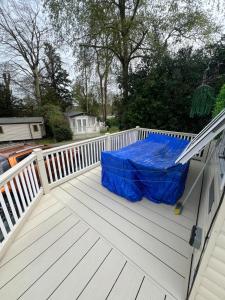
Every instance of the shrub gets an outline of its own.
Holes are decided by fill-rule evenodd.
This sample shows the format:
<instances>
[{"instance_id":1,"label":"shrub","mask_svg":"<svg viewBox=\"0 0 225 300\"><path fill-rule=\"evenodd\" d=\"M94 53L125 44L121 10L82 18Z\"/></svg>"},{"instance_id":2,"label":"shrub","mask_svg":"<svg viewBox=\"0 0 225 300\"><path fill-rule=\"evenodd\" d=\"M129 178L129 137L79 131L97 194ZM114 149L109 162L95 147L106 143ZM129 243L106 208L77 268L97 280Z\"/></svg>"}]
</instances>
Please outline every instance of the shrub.
<instances>
[{"instance_id":1,"label":"shrub","mask_svg":"<svg viewBox=\"0 0 225 300\"><path fill-rule=\"evenodd\" d=\"M106 126L110 127L108 128L115 127L119 127L119 122L118 118L114 117L113 118L107 119L106 122Z\"/></svg>"},{"instance_id":2,"label":"shrub","mask_svg":"<svg viewBox=\"0 0 225 300\"><path fill-rule=\"evenodd\" d=\"M225 84L224 84L221 89L218 96L217 96L213 112L213 117L214 117L220 113L225 107Z\"/></svg>"},{"instance_id":3,"label":"shrub","mask_svg":"<svg viewBox=\"0 0 225 300\"><path fill-rule=\"evenodd\" d=\"M71 140L73 135L72 134L71 130L69 129L71 128L65 127L63 124L62 126L58 126L53 129L54 135L55 138L57 142L59 142L67 140Z\"/></svg>"},{"instance_id":4,"label":"shrub","mask_svg":"<svg viewBox=\"0 0 225 300\"><path fill-rule=\"evenodd\" d=\"M51 104L47 104L42 107L42 116L43 114L45 121L46 126L47 124L48 131L51 136L52 134L56 141L60 141L71 140L72 138L72 133L70 129L69 124L59 106Z\"/></svg>"}]
</instances>

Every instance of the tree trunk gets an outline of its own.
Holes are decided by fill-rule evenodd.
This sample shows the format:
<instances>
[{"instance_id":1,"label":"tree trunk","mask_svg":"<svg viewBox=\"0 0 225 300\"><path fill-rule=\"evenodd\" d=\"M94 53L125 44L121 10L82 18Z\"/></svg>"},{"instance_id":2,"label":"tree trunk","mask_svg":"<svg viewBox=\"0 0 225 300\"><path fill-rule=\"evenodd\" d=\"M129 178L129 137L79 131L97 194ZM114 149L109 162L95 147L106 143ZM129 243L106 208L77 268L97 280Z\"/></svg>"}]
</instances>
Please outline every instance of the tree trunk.
<instances>
[{"instance_id":1,"label":"tree trunk","mask_svg":"<svg viewBox=\"0 0 225 300\"><path fill-rule=\"evenodd\" d=\"M126 104L128 96L128 76L129 58L128 43L129 29L126 20L126 0L119 0L120 21L121 31L122 49L122 53L120 61L121 61L122 69L122 82L123 96L123 100Z\"/></svg>"},{"instance_id":2,"label":"tree trunk","mask_svg":"<svg viewBox=\"0 0 225 300\"><path fill-rule=\"evenodd\" d=\"M103 78L101 74L99 72L99 76L100 92L101 103L102 109L102 113L103 121L105 120L104 105L104 95L103 82Z\"/></svg>"},{"instance_id":3,"label":"tree trunk","mask_svg":"<svg viewBox=\"0 0 225 300\"><path fill-rule=\"evenodd\" d=\"M41 98L40 83L38 68L36 67L33 71L34 81L34 85L35 97L38 105L42 104L41 103Z\"/></svg>"},{"instance_id":4,"label":"tree trunk","mask_svg":"<svg viewBox=\"0 0 225 300\"><path fill-rule=\"evenodd\" d=\"M129 78L128 74L129 74L128 70L129 66L129 63L125 58L122 63L122 85L123 93L122 91L123 95L123 102L126 103L127 103L128 97L128 87L129 89L128 82L128 76Z\"/></svg>"},{"instance_id":5,"label":"tree trunk","mask_svg":"<svg viewBox=\"0 0 225 300\"><path fill-rule=\"evenodd\" d=\"M87 83L88 79L87 74L87 70L85 66L85 91L86 105L86 113L89 113L89 109L88 96L88 81Z\"/></svg>"},{"instance_id":6,"label":"tree trunk","mask_svg":"<svg viewBox=\"0 0 225 300\"><path fill-rule=\"evenodd\" d=\"M108 73L105 74L104 89L104 120L102 121L106 122L107 118L107 112L108 96L107 94L108 90L107 92L108 84Z\"/></svg>"}]
</instances>

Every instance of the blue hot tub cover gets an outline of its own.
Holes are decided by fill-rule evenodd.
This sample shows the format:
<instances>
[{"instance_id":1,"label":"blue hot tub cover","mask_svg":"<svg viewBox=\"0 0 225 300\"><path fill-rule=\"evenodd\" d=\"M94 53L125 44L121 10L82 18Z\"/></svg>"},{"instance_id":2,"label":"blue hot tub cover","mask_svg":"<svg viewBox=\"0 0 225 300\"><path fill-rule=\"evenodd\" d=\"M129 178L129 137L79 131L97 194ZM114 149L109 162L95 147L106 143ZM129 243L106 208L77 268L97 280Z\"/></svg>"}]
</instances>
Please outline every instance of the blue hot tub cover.
<instances>
[{"instance_id":1,"label":"blue hot tub cover","mask_svg":"<svg viewBox=\"0 0 225 300\"><path fill-rule=\"evenodd\" d=\"M149 135L146 139L135 143L116 151L103 151L101 155L102 173L102 185L111 191L131 201L138 201L145 197L154 202L158 203L175 204L178 199L182 196L185 187L185 183L189 167L189 163L183 164L174 164L177 158L187 145L189 142L186 140L154 133Z\"/></svg>"}]
</instances>

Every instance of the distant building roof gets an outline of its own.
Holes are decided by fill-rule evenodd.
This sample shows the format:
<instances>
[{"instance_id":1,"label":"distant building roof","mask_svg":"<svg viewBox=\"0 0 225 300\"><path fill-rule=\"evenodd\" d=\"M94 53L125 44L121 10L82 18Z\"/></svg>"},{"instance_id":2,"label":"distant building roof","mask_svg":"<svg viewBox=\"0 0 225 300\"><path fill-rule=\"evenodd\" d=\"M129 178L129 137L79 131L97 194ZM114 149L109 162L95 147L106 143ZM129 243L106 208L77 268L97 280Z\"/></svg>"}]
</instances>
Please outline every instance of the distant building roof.
<instances>
[{"instance_id":1,"label":"distant building roof","mask_svg":"<svg viewBox=\"0 0 225 300\"><path fill-rule=\"evenodd\" d=\"M34 123L44 123L44 121L43 117L10 117L6 118L0 118L0 124L17 124Z\"/></svg>"},{"instance_id":2,"label":"distant building roof","mask_svg":"<svg viewBox=\"0 0 225 300\"><path fill-rule=\"evenodd\" d=\"M75 111L71 111L73 112L69 112L65 113L65 116L68 117L72 117L82 115L87 115L87 113Z\"/></svg>"}]
</instances>

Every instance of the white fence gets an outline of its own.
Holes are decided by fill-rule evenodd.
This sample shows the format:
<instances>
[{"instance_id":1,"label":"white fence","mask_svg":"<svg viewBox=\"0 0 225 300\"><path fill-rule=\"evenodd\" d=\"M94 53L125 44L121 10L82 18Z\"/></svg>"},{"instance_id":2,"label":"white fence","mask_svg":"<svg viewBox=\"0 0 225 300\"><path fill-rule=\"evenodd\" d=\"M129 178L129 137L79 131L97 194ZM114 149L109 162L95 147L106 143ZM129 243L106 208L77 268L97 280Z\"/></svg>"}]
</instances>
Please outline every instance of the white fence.
<instances>
[{"instance_id":1,"label":"white fence","mask_svg":"<svg viewBox=\"0 0 225 300\"><path fill-rule=\"evenodd\" d=\"M179 132L169 131L153 129L139 128L138 133L138 140L140 140L144 139L151 133L155 133L163 135L166 135L183 139L191 141L196 135L195 134Z\"/></svg>"},{"instance_id":2,"label":"white fence","mask_svg":"<svg viewBox=\"0 0 225 300\"><path fill-rule=\"evenodd\" d=\"M156 130L141 128L136 128L112 134L107 134L103 136L83 141L57 147L45 150L37 149L28 157L2 175L0 179L0 241L1 243L0 250L3 248L5 243L19 226L34 204L43 193L48 193L50 189L73 177L99 165L101 157L101 152L105 150L116 150L140 140L146 138L149 133L156 133L179 137L185 139L190 140L196 135L185 133L173 132Z\"/></svg>"},{"instance_id":3,"label":"white fence","mask_svg":"<svg viewBox=\"0 0 225 300\"><path fill-rule=\"evenodd\" d=\"M40 184L40 180L39 176L36 155L32 154L23 160L14 167L3 174L0 179L0 231L1 229L0 235L1 247L3 247L5 241L9 239L12 234L19 226L24 217L33 205L38 198L38 197L42 195L42 188Z\"/></svg>"}]
</instances>

